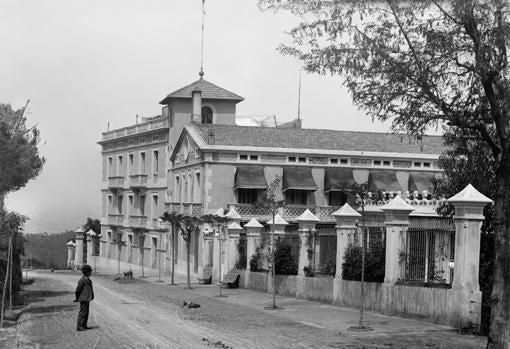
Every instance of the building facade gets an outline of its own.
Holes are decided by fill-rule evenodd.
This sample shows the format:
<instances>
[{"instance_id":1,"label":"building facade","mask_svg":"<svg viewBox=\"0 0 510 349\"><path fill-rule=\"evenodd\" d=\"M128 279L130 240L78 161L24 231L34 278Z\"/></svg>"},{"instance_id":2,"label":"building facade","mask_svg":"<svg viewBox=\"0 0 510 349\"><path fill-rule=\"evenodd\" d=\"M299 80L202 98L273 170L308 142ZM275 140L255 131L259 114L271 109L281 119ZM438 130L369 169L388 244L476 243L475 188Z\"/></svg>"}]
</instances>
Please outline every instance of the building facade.
<instances>
[{"instance_id":1,"label":"building facade","mask_svg":"<svg viewBox=\"0 0 510 349\"><path fill-rule=\"evenodd\" d=\"M398 195L408 200L432 201L432 178L441 171L437 163L442 149L441 137L425 136L418 140L392 134L311 129L302 129L299 123L290 123L283 127L253 127L236 125L236 106L243 98L201 78L189 85L170 93L161 101L162 115L142 120L139 124L103 133L101 141L103 159L102 216L102 233L100 254L119 269L126 268L168 271L171 260L169 256L170 242L166 228L158 224L158 219L164 211L196 215L234 209L241 225L254 218L265 224L270 218L269 213L252 205L267 194L268 188L288 204L279 211L282 217L297 229L297 219L307 208L317 216L324 229L334 230L335 219L332 214L348 200L344 189L355 183L368 183L369 201L374 204L373 210L377 211L377 204ZM203 234L197 233L191 240L192 272L198 275L206 265L211 263L210 255L214 253ZM185 242L178 234L175 245L177 270L184 271L186 255ZM433 207L425 205L424 209L433 212Z\"/></svg>"}]
</instances>

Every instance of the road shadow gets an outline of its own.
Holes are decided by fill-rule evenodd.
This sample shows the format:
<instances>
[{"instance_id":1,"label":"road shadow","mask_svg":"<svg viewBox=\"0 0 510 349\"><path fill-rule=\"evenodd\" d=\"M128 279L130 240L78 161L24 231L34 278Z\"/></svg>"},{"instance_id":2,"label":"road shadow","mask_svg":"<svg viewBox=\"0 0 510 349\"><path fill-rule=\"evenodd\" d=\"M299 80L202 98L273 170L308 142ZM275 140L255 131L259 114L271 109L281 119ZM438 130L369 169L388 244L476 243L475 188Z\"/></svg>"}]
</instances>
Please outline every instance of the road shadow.
<instances>
[{"instance_id":1,"label":"road shadow","mask_svg":"<svg viewBox=\"0 0 510 349\"><path fill-rule=\"evenodd\" d=\"M76 306L72 304L63 304L61 305L52 305L46 306L32 307L26 310L26 313L35 314L55 313L56 312L72 311L77 310Z\"/></svg>"},{"instance_id":2,"label":"road shadow","mask_svg":"<svg viewBox=\"0 0 510 349\"><path fill-rule=\"evenodd\" d=\"M28 293L28 298L31 304L32 303L39 302L43 301L48 298L53 297L67 296L75 293L71 291L61 291L39 290L33 290Z\"/></svg>"}]
</instances>

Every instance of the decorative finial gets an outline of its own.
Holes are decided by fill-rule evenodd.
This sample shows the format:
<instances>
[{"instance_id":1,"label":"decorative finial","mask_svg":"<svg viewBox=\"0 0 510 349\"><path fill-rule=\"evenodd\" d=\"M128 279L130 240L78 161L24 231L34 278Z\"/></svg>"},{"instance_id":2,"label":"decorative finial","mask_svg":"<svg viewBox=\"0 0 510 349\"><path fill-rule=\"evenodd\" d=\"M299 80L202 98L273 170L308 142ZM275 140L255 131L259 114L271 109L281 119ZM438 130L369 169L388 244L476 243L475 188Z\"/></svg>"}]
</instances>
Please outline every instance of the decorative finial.
<instances>
[{"instance_id":1,"label":"decorative finial","mask_svg":"<svg viewBox=\"0 0 510 349\"><path fill-rule=\"evenodd\" d=\"M203 69L201 69L199 73L200 79L203 79L204 73Z\"/></svg>"}]
</instances>

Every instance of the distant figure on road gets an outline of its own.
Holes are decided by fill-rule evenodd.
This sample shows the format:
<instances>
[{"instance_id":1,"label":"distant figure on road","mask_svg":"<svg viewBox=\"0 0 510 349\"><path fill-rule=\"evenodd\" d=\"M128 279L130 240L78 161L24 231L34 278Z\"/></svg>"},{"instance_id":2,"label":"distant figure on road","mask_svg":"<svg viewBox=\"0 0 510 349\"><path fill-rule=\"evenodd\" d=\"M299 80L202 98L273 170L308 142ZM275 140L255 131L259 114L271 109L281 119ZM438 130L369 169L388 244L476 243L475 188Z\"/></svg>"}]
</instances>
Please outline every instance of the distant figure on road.
<instances>
[{"instance_id":1,"label":"distant figure on road","mask_svg":"<svg viewBox=\"0 0 510 349\"><path fill-rule=\"evenodd\" d=\"M80 302L80 309L78 314L77 325L77 330L82 331L88 329L90 329L87 324L88 320L90 300L91 302L94 298L93 287L90 278L92 271L91 265L84 265L81 269L83 275L79 281L75 293L75 298L74 302Z\"/></svg>"}]
</instances>

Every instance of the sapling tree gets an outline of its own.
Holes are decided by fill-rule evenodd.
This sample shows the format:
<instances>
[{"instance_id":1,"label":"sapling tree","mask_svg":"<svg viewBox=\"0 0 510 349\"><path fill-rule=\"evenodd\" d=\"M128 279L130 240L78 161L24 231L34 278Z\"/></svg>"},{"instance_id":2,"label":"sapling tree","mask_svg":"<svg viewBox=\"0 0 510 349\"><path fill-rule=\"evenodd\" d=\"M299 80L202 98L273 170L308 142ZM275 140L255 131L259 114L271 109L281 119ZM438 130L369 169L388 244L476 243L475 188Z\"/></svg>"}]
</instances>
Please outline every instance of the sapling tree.
<instances>
[{"instance_id":1,"label":"sapling tree","mask_svg":"<svg viewBox=\"0 0 510 349\"><path fill-rule=\"evenodd\" d=\"M279 309L276 305L276 284L275 261L275 238L274 229L275 217L279 210L279 209L286 206L285 200L281 199L278 195L281 189L282 179L280 176L276 176L269 186L266 195L261 200L257 201L254 205L269 212L272 217L270 241L270 247L269 256L270 260L272 284L273 284L272 291L272 306L268 309Z\"/></svg>"}]
</instances>

